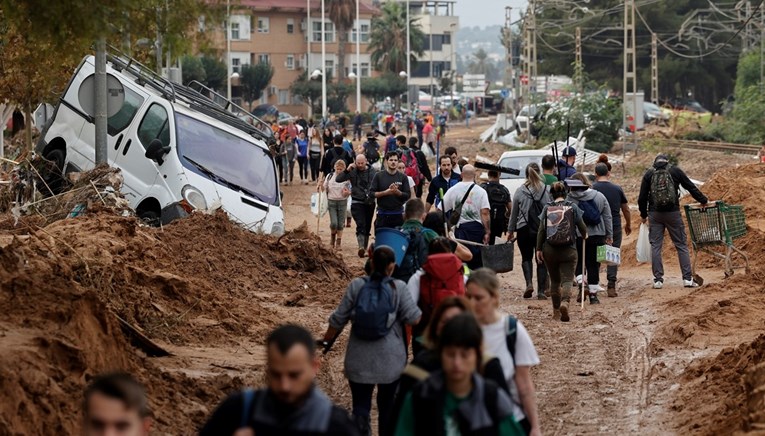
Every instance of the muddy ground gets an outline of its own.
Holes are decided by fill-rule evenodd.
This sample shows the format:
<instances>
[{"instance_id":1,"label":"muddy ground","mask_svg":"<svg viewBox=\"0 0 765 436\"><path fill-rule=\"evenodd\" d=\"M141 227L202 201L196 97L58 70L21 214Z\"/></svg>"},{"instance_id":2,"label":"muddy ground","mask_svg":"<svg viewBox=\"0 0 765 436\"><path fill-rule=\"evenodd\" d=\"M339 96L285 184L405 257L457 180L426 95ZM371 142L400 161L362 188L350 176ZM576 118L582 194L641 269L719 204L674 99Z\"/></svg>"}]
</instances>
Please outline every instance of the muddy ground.
<instances>
[{"instance_id":1,"label":"muddy ground","mask_svg":"<svg viewBox=\"0 0 765 436\"><path fill-rule=\"evenodd\" d=\"M318 224L308 209L313 185L284 186L288 234L280 240L257 236L236 228L223 215L199 215L158 230L140 225L133 218L116 216L108 211L49 223L31 217L15 225L11 216L0 216L0 367L0 434L78 434L80 391L92 374L120 368L136 373L148 386L158 434L193 434L221 397L248 384L263 384L263 334L281 321L299 322L320 336L350 277L360 273L362 260L355 256L353 228L347 230L341 251L333 253L326 246L330 235L327 217ZM759 380L755 367L765 360L765 270L761 261L765 251L762 216L765 191L765 169L747 157L682 150L679 162L692 178L709 182L703 189L712 198L745 205L750 233L736 243L752 257L750 275L741 270L726 280L720 262L703 255L699 262L706 286L696 290L683 290L674 249L664 249L668 283L662 291L651 290L650 266L634 263L634 234L625 240L625 266L620 270L619 298L603 298L600 306L574 309L570 324L552 321L549 301L523 300L520 268L503 276L502 308L521 318L533 337L543 363L533 371L544 434L729 434L756 429ZM346 333L325 358L318 383L340 404L350 406L350 395L341 369ZM498 157L505 147L495 144L478 144L475 139L488 124L484 122L469 130L456 126L445 141L467 156ZM632 205L636 200L640 177L657 150L649 150L616 167L613 180L623 185ZM127 323L173 355L156 358L122 333Z\"/></svg>"}]
</instances>

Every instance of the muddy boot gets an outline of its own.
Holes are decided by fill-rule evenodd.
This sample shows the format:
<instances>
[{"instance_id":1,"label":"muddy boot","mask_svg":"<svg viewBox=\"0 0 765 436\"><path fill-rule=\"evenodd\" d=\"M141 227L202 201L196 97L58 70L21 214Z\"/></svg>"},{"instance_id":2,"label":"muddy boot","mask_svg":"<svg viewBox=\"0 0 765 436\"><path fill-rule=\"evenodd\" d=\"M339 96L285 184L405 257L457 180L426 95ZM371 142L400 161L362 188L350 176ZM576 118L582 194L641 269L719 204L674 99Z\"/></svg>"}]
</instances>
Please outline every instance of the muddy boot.
<instances>
[{"instance_id":1,"label":"muddy boot","mask_svg":"<svg viewBox=\"0 0 765 436\"><path fill-rule=\"evenodd\" d=\"M522 261L522 269L523 273L526 283L526 289L522 297L529 300L532 296L534 291L534 287L532 282L533 274L533 261Z\"/></svg>"},{"instance_id":2,"label":"muddy boot","mask_svg":"<svg viewBox=\"0 0 765 436\"><path fill-rule=\"evenodd\" d=\"M351 217L347 217L346 220L346 228L350 228L351 226Z\"/></svg>"},{"instance_id":3,"label":"muddy boot","mask_svg":"<svg viewBox=\"0 0 765 436\"><path fill-rule=\"evenodd\" d=\"M336 237L336 233L334 232L332 233L331 234L331 240L330 244L331 248L335 248Z\"/></svg>"},{"instance_id":4,"label":"muddy boot","mask_svg":"<svg viewBox=\"0 0 765 436\"><path fill-rule=\"evenodd\" d=\"M336 246L337 248L341 248L342 234L340 233L338 233L336 240Z\"/></svg>"},{"instance_id":5,"label":"muddy boot","mask_svg":"<svg viewBox=\"0 0 765 436\"><path fill-rule=\"evenodd\" d=\"M553 319L558 320L559 320L561 316L560 307L561 303L560 299L560 295L557 295L553 294L552 297L552 303L554 311L553 312Z\"/></svg>"},{"instance_id":6,"label":"muddy boot","mask_svg":"<svg viewBox=\"0 0 765 436\"><path fill-rule=\"evenodd\" d=\"M552 316L553 320L560 320L561 316L561 311L558 309L553 309L553 314Z\"/></svg>"},{"instance_id":7,"label":"muddy boot","mask_svg":"<svg viewBox=\"0 0 765 436\"><path fill-rule=\"evenodd\" d=\"M547 300L548 278L547 270L544 264L537 264L537 298L540 300Z\"/></svg>"},{"instance_id":8,"label":"muddy boot","mask_svg":"<svg viewBox=\"0 0 765 436\"><path fill-rule=\"evenodd\" d=\"M358 257L363 258L366 252L365 237L364 235L356 235L357 242L358 246Z\"/></svg>"},{"instance_id":9,"label":"muddy boot","mask_svg":"<svg viewBox=\"0 0 765 436\"><path fill-rule=\"evenodd\" d=\"M610 297L617 297L618 295L616 291L615 284L613 283L608 283L607 290L607 296Z\"/></svg>"},{"instance_id":10,"label":"muddy boot","mask_svg":"<svg viewBox=\"0 0 765 436\"><path fill-rule=\"evenodd\" d=\"M568 302L562 302L560 308L560 315L561 313L560 320L563 322L569 322L570 318L569 319Z\"/></svg>"}]
</instances>

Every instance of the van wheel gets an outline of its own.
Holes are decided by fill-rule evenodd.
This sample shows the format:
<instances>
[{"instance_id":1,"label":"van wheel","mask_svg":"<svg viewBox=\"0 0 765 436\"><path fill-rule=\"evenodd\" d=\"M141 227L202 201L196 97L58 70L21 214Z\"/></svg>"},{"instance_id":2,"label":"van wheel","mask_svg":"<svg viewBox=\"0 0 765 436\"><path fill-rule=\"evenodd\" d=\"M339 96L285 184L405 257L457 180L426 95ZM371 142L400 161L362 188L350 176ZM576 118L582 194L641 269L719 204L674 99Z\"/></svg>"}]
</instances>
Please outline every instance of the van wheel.
<instances>
[{"instance_id":1,"label":"van wheel","mask_svg":"<svg viewBox=\"0 0 765 436\"><path fill-rule=\"evenodd\" d=\"M137 213L138 218L142 220L147 224L153 227L159 227L161 222L160 218L160 214L155 211L151 210L139 210Z\"/></svg>"},{"instance_id":2,"label":"van wheel","mask_svg":"<svg viewBox=\"0 0 765 436\"><path fill-rule=\"evenodd\" d=\"M54 164L43 172L43 180L47 186L44 186L40 189L43 190L45 195L56 195L62 191L64 184L64 177L63 172L65 160L65 154L64 150L57 148L49 150L43 157L47 160Z\"/></svg>"}]
</instances>

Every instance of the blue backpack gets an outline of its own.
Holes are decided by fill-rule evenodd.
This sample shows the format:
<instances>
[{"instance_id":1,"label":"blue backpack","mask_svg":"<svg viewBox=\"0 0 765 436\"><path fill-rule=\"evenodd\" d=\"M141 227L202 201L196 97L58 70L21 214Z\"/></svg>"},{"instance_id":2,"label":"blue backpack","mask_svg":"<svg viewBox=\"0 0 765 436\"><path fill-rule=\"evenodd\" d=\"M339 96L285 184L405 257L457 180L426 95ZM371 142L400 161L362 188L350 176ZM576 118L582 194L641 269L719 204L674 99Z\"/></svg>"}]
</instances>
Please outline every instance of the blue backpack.
<instances>
[{"instance_id":1,"label":"blue backpack","mask_svg":"<svg viewBox=\"0 0 765 436\"><path fill-rule=\"evenodd\" d=\"M365 340L376 340L385 337L390 331L393 324L390 320L395 317L396 306L395 285L392 278L387 277L380 281L375 281L365 278L365 282L357 297L354 312L352 331L358 338Z\"/></svg>"},{"instance_id":2,"label":"blue backpack","mask_svg":"<svg viewBox=\"0 0 765 436\"><path fill-rule=\"evenodd\" d=\"M585 200L579 202L579 206L583 213L583 220L586 225L591 226L598 226L601 222L601 214L599 209L595 200Z\"/></svg>"}]
</instances>

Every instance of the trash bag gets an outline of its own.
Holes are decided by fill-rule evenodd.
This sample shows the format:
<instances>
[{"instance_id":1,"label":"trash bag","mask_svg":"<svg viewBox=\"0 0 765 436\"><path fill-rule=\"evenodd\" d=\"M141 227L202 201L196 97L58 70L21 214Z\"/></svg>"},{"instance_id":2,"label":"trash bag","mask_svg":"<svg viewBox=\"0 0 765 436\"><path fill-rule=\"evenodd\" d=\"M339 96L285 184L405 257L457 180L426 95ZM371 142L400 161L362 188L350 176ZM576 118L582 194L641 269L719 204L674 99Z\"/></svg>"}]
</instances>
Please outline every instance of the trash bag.
<instances>
[{"instance_id":1,"label":"trash bag","mask_svg":"<svg viewBox=\"0 0 765 436\"><path fill-rule=\"evenodd\" d=\"M312 194L310 202L311 213L315 216L319 216L323 217L327 213L328 209L328 203L326 193L322 192L317 192Z\"/></svg>"},{"instance_id":2,"label":"trash bag","mask_svg":"<svg viewBox=\"0 0 765 436\"><path fill-rule=\"evenodd\" d=\"M649 228L647 224L641 224L640 226L636 249L637 259L638 263L645 263L651 261L651 248L649 236Z\"/></svg>"}]
</instances>

